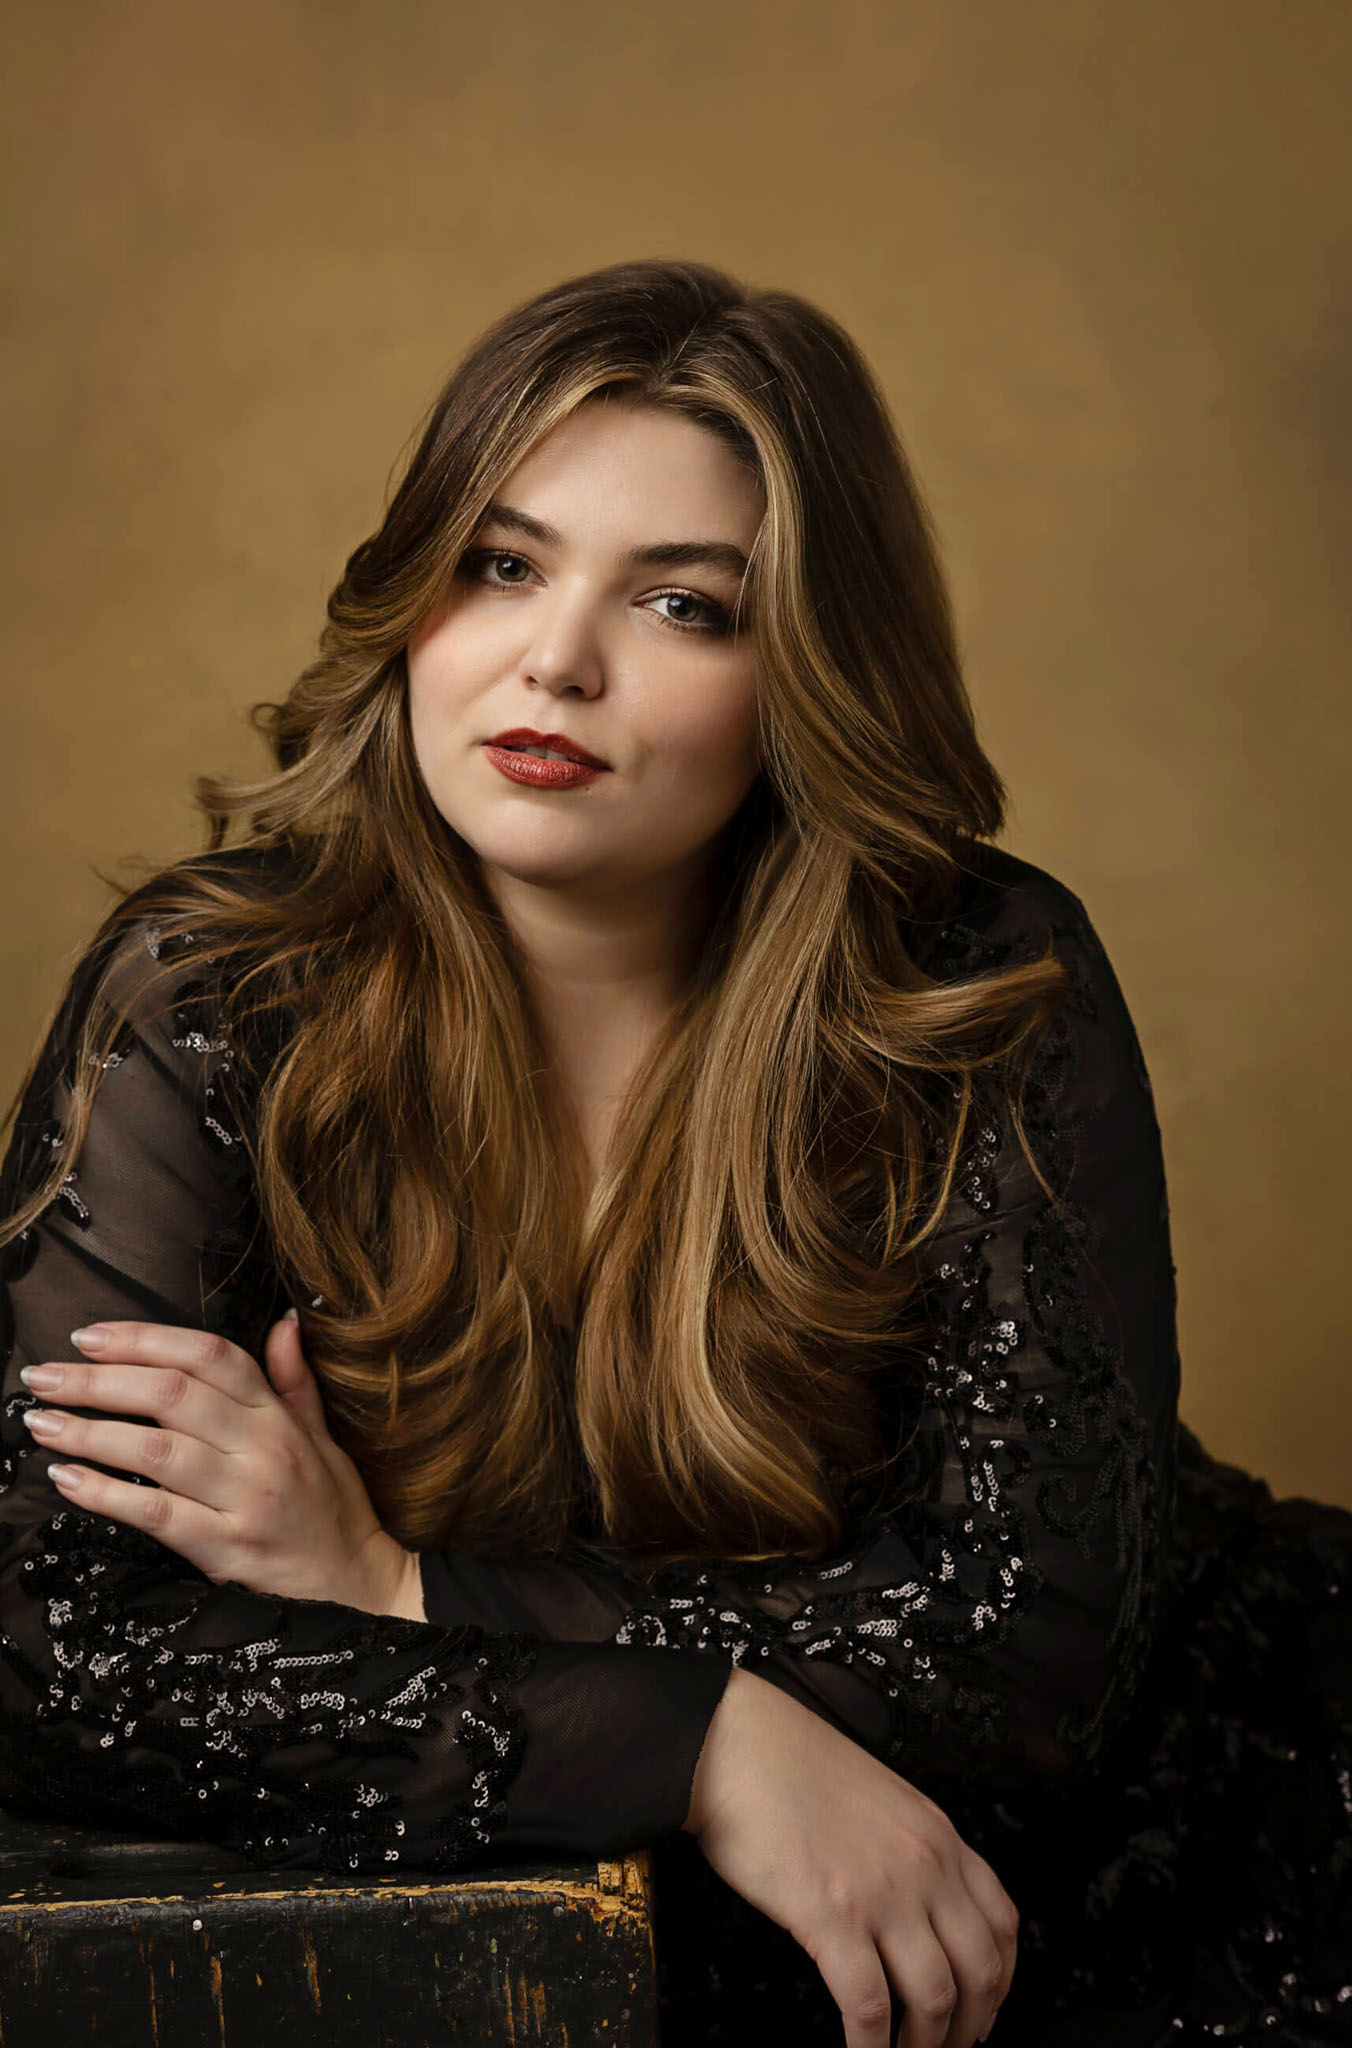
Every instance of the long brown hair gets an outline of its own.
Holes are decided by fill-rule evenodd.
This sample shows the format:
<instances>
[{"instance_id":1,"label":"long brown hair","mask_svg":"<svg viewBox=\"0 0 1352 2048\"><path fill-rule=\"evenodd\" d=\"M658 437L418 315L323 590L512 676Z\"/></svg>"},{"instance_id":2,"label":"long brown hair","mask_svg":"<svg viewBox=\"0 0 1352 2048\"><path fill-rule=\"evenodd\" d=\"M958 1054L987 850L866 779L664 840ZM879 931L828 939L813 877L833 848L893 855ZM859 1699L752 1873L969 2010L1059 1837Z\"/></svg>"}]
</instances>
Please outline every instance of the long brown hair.
<instances>
[{"instance_id":1,"label":"long brown hair","mask_svg":"<svg viewBox=\"0 0 1352 2048\"><path fill-rule=\"evenodd\" d=\"M921 1253L953 1186L978 1069L1007 1074L1015 1125L1032 1047L1064 984L1052 955L968 980L934 981L907 948L907 923L945 903L960 876L962 847L1001 829L1006 793L976 734L930 520L870 367L841 327L798 295L750 289L703 263L636 260L565 281L504 316L474 343L440 394L377 531L355 549L331 597L317 655L281 703L253 707L276 769L256 782L197 781L208 849L164 870L107 913L102 938L152 918L218 974L225 1037L268 1013L287 1022L261 1075L248 1136L261 1213L337 1435L359 1464L385 1526L404 1542L546 1556L584 1520L652 1567L674 1558L819 1555L843 1539L846 1479L884 1469L879 1376L907 1370ZM434 808L411 751L406 645L441 597L501 480L574 407L604 394L677 411L724 439L760 481L767 507L753 553L763 770L726 834L716 911L693 982L633 1088L590 1205L579 1215L561 1163L561 1112L515 945L467 845ZM39 1215L77 1155L117 1016L97 999L86 1013L61 1156L0 1241ZM236 819L266 867L211 865Z\"/></svg>"}]
</instances>

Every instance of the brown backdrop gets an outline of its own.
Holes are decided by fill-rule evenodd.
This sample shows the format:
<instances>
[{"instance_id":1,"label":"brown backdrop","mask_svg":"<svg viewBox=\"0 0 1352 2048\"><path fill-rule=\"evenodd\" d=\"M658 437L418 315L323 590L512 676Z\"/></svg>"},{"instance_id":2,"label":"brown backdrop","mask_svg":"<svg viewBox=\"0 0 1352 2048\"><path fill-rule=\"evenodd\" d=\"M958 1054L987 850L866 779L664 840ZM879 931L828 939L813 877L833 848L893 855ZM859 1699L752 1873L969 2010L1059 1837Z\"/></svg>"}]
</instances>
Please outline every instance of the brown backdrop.
<instances>
[{"instance_id":1,"label":"brown backdrop","mask_svg":"<svg viewBox=\"0 0 1352 2048\"><path fill-rule=\"evenodd\" d=\"M549 281L626 256L695 256L812 297L843 319L877 366L938 515L983 733L1017 800L1007 844L1066 879L1087 901L1122 978L1154 1077L1170 1177L1181 1302L1185 1415L1212 1449L1293 1490L1352 1504L1344 1169L1348 1156L1347 574L1349 221L1352 12L1339 0L1020 0L690 1L662 10L627 1L234 0L228 9L161 0L7 9L8 326L3 1001L0 1079L8 1095L69 960L109 898L93 870L197 847L188 783L201 770L252 771L263 758L244 708L283 689L309 653L343 556L375 523L391 466L452 360L486 320Z\"/></svg>"}]
</instances>

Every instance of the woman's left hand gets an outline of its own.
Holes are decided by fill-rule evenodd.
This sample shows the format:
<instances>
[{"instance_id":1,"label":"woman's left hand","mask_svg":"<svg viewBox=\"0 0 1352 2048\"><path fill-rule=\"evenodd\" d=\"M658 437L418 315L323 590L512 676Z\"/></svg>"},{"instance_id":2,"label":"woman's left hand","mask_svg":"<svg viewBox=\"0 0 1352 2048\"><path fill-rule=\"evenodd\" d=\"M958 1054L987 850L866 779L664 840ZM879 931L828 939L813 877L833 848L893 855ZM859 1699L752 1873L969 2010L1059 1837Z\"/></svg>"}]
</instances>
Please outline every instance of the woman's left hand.
<instances>
[{"instance_id":1,"label":"woman's left hand","mask_svg":"<svg viewBox=\"0 0 1352 2048\"><path fill-rule=\"evenodd\" d=\"M63 1459L74 1453L156 1481L147 1487L79 1465L50 1468L53 1481L70 1501L147 1532L219 1584L230 1580L260 1593L338 1602L371 1611L424 1619L419 1558L383 1531L356 1467L329 1434L317 1383L304 1358L294 1310L271 1327L264 1344L267 1373L240 1347L206 1331L120 1320L79 1332L79 1348L97 1362L49 1363L23 1369L22 1380L42 1401L148 1417L148 1424L64 1414L52 1405L24 1412L34 1441Z\"/></svg>"}]
</instances>

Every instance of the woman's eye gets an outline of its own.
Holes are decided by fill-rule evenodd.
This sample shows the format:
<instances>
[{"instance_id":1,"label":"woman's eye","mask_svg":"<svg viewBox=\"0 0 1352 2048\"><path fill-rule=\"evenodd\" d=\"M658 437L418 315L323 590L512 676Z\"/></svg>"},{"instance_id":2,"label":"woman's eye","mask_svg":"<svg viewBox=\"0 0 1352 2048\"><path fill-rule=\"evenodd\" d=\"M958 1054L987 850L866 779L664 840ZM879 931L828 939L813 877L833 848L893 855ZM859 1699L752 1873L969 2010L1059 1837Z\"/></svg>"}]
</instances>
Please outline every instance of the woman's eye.
<instances>
[{"instance_id":1,"label":"woman's eye","mask_svg":"<svg viewBox=\"0 0 1352 2048\"><path fill-rule=\"evenodd\" d=\"M466 564L474 569L491 563L497 565L508 563L528 572L529 566L522 558L507 551L491 550L479 550L470 552L465 558ZM522 580L514 575L503 579L509 582L516 582Z\"/></svg>"},{"instance_id":2,"label":"woman's eye","mask_svg":"<svg viewBox=\"0 0 1352 2048\"><path fill-rule=\"evenodd\" d=\"M661 623L675 630L711 634L727 634L731 628L730 615L722 605L685 590L668 590L645 601L650 605L668 603L685 609L687 616L657 613ZM461 567L488 588L520 586L530 574L530 565L524 558L504 550L480 549L466 552ZM491 577L481 574L491 566L495 572ZM504 573L504 564L509 570L520 570L522 574Z\"/></svg>"},{"instance_id":3,"label":"woman's eye","mask_svg":"<svg viewBox=\"0 0 1352 2048\"><path fill-rule=\"evenodd\" d=\"M697 617L675 617L661 614L663 623L687 630L721 633L728 629L729 617L723 607L689 592L674 590L660 593L649 602L656 604L670 602L695 609L696 614L706 614L703 624Z\"/></svg>"}]
</instances>

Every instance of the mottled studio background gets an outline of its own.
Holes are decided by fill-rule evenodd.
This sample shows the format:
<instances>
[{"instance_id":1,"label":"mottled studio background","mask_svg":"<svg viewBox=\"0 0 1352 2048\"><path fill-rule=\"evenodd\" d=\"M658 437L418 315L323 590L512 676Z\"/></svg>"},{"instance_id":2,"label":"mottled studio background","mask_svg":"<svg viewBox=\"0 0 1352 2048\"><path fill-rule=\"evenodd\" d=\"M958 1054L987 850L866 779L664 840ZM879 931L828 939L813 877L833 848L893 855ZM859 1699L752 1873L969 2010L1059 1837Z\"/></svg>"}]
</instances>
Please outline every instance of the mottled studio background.
<instances>
[{"instance_id":1,"label":"mottled studio background","mask_svg":"<svg viewBox=\"0 0 1352 2048\"><path fill-rule=\"evenodd\" d=\"M57 0L48 8L6 7L5 490L0 1084L7 1100L71 959L111 897L97 877L196 849L191 777L262 764L245 708L281 692L309 655L341 560L377 521L391 468L456 355L491 317L556 279L624 257L692 256L812 297L846 323L879 371L940 523L980 726L1016 798L1007 843L1082 894L1118 968L1151 1066L1164 1132L1181 1292L1185 1416L1213 1450L1294 1491L1352 1504L1352 1349L1348 1346L1348 569L1352 10L1340 0L812 0L565 0L230 0Z\"/></svg>"}]
</instances>

